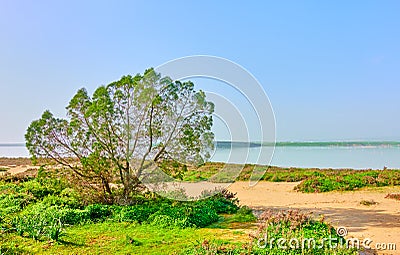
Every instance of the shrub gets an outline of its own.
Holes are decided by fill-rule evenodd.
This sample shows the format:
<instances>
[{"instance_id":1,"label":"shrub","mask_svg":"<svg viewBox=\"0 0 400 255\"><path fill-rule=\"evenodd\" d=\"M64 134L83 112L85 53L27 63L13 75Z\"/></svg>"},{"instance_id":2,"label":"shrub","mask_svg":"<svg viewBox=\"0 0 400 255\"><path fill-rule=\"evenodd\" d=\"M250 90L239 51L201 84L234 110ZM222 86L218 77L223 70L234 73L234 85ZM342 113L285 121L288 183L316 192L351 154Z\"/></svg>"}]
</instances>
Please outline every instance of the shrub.
<instances>
[{"instance_id":1,"label":"shrub","mask_svg":"<svg viewBox=\"0 0 400 255\"><path fill-rule=\"evenodd\" d=\"M238 209L239 208L238 204L238 200L233 198L229 199L225 198L223 194L218 194L214 196L201 201L198 201L197 204L214 209L217 213L229 213L227 214L235 213Z\"/></svg>"},{"instance_id":2,"label":"shrub","mask_svg":"<svg viewBox=\"0 0 400 255\"><path fill-rule=\"evenodd\" d=\"M400 193L390 193L386 195L385 198L393 199L398 200L400 201Z\"/></svg>"},{"instance_id":3,"label":"shrub","mask_svg":"<svg viewBox=\"0 0 400 255\"><path fill-rule=\"evenodd\" d=\"M34 201L33 197L25 194L3 194L1 195L0 196L0 214L9 214L21 211L24 207L28 205L32 202Z\"/></svg>"},{"instance_id":4,"label":"shrub","mask_svg":"<svg viewBox=\"0 0 400 255\"><path fill-rule=\"evenodd\" d=\"M54 206L50 207L46 207L42 204L37 204L30 207L12 220L12 227L16 230L18 234L22 236L26 235L36 240L39 240L45 237L57 241L61 237L63 228L63 224L61 218L60 208Z\"/></svg>"},{"instance_id":5,"label":"shrub","mask_svg":"<svg viewBox=\"0 0 400 255\"><path fill-rule=\"evenodd\" d=\"M339 243L345 244L346 243L344 239L338 235L333 227L323 221L323 219L316 221L312 219L310 213L304 213L297 210L279 211L273 211L269 210L264 212L260 217L259 227L256 232L250 234L253 245L251 254L316 254L320 255L331 254L357 254L356 249L348 249L344 247L340 247ZM297 243L293 243L298 247L291 247L283 250L279 247L277 242L267 242L273 240L277 240L283 238L286 240L291 240L295 239L301 242ZM301 240L305 240L307 239L311 239L315 241L315 246L310 243L302 246ZM333 243L325 242L323 241L327 238L332 238ZM263 247L258 246L260 240L262 240ZM269 240L265 243L266 238Z\"/></svg>"},{"instance_id":6,"label":"shrub","mask_svg":"<svg viewBox=\"0 0 400 255\"><path fill-rule=\"evenodd\" d=\"M70 189L64 189L69 191L72 193L67 193L63 191L58 196L56 195L49 195L43 198L42 203L47 206L56 206L68 208L80 208L82 205L79 199L78 195L77 195L73 193L74 191Z\"/></svg>"},{"instance_id":7,"label":"shrub","mask_svg":"<svg viewBox=\"0 0 400 255\"><path fill-rule=\"evenodd\" d=\"M175 218L167 215L159 214L153 214L149 219L149 224L155 226L162 228L175 227L184 228L193 226L188 222L187 218Z\"/></svg>"},{"instance_id":8,"label":"shrub","mask_svg":"<svg viewBox=\"0 0 400 255\"><path fill-rule=\"evenodd\" d=\"M195 207L192 207L188 214L187 213L187 218L188 222L194 226L199 227L204 227L209 225L214 222L218 221L219 217L215 210L214 209L203 206L199 206Z\"/></svg>"},{"instance_id":9,"label":"shrub","mask_svg":"<svg viewBox=\"0 0 400 255\"><path fill-rule=\"evenodd\" d=\"M135 221L139 223L141 223L147 221L147 220L151 214L155 213L158 209L154 206L146 204L142 204L144 205L129 206L123 207L118 216L119 221Z\"/></svg>"},{"instance_id":10,"label":"shrub","mask_svg":"<svg viewBox=\"0 0 400 255\"><path fill-rule=\"evenodd\" d=\"M361 205L369 206L379 204L373 200L363 200L361 201L360 202Z\"/></svg>"},{"instance_id":11,"label":"shrub","mask_svg":"<svg viewBox=\"0 0 400 255\"><path fill-rule=\"evenodd\" d=\"M27 192L27 193L31 194L38 199L41 199L49 195L58 195L63 190L58 188L60 187L54 186L53 186L51 182L47 183L39 182L37 179L29 181L25 182L22 183L23 191Z\"/></svg>"},{"instance_id":12,"label":"shrub","mask_svg":"<svg viewBox=\"0 0 400 255\"><path fill-rule=\"evenodd\" d=\"M72 225L79 224L90 220L90 218L89 214L87 210L74 209L66 208L67 209L62 209L60 212L60 216L61 221L63 224Z\"/></svg>"},{"instance_id":13,"label":"shrub","mask_svg":"<svg viewBox=\"0 0 400 255\"><path fill-rule=\"evenodd\" d=\"M89 219L94 222L102 221L106 219L108 217L112 215L112 211L110 207L111 206L106 205L96 204L91 204L93 205L89 205L84 209L87 211Z\"/></svg>"}]
</instances>

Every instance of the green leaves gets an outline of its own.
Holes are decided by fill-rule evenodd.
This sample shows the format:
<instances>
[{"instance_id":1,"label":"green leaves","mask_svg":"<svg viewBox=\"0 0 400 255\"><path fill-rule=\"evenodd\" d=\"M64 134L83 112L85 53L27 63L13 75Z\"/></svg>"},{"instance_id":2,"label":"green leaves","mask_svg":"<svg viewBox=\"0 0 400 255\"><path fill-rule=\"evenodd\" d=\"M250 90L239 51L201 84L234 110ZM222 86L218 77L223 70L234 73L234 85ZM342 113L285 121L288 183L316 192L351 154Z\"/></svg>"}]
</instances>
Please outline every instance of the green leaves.
<instances>
[{"instance_id":1,"label":"green leaves","mask_svg":"<svg viewBox=\"0 0 400 255\"><path fill-rule=\"evenodd\" d=\"M91 97L84 88L78 90L67 106L67 119L56 119L50 111L45 111L40 119L32 122L26 133L26 145L32 156L49 158L66 167L74 173L90 182L92 188L98 187L99 192L104 192L104 197L112 197L113 193L110 187L111 182L120 182L124 187L125 196L134 189L143 170L148 166L148 161L163 165L163 169L176 177L181 175L176 168L170 171L166 167L166 161L179 162L182 166L186 164L201 164L209 158L209 150L213 148L212 117L214 105L207 101L204 91L195 91L193 82L187 81L174 81L167 77L162 77L151 68L145 71L143 75L138 74L134 76L128 75L124 76L119 80L97 88Z\"/></svg>"}]
</instances>

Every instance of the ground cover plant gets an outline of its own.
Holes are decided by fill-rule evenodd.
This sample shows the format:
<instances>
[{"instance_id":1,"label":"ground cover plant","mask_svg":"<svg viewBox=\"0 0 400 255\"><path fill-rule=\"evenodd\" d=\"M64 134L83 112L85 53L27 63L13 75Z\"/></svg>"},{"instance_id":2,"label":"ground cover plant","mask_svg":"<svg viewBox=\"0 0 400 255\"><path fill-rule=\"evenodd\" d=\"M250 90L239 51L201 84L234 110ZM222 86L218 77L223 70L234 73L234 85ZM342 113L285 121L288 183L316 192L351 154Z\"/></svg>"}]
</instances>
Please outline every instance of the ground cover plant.
<instances>
[{"instance_id":1,"label":"ground cover plant","mask_svg":"<svg viewBox=\"0 0 400 255\"><path fill-rule=\"evenodd\" d=\"M39 176L19 179L4 177L0 182L0 220L1 227L0 254L30 254L34 253L53 254L94 254L111 252L117 254L241 254L246 251L252 254L264 254L265 250L258 248L254 238L249 238L248 232L257 233L257 220L250 208L240 205L234 194L225 191L217 195L202 200L181 202L170 200L149 192L138 193L128 205L92 203L82 198L82 194L76 191L73 185L62 178L41 172ZM305 227L300 229L298 234L313 233L327 233L327 229L333 230L327 224L309 220L307 225L312 231ZM337 254L351 254L336 250ZM293 221L293 217L285 220ZM260 219L267 221L265 217Z\"/></svg>"},{"instance_id":2,"label":"ground cover plant","mask_svg":"<svg viewBox=\"0 0 400 255\"><path fill-rule=\"evenodd\" d=\"M276 182L300 182L295 189L301 192L309 193L318 192L341 191L347 191L356 190L365 187L372 187L395 186L400 185L400 170L369 170L339 169L285 168L270 166L264 166L245 164L240 174L235 181L248 181L254 168L260 168L266 172L260 180ZM218 182L224 180L212 178L225 165L222 163L208 163L198 168L188 168L183 177L184 180L189 181L207 180ZM228 181L233 182L232 179Z\"/></svg>"}]
</instances>

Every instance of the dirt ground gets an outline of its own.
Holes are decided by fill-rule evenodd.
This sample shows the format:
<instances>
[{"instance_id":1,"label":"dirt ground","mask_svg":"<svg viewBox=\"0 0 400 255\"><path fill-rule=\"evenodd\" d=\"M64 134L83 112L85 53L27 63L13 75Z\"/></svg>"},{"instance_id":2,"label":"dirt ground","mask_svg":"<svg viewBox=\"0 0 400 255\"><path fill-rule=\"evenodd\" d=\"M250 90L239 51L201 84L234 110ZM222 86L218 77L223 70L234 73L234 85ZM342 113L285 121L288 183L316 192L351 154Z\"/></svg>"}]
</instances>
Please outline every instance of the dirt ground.
<instances>
[{"instance_id":1,"label":"dirt ground","mask_svg":"<svg viewBox=\"0 0 400 255\"><path fill-rule=\"evenodd\" d=\"M387 246L391 243L396 243L396 250L383 250L379 249L379 254L400 254L400 201L384 198L389 193L400 193L400 187L372 188L349 192L336 192L307 194L294 191L293 188L300 183L296 182L291 183L281 182L260 182L253 187L249 187L248 182L236 182L229 187L229 191L236 192L241 204L249 206L257 210L272 209L282 210L283 209L296 209L310 211L317 217L324 215L326 220L331 223L336 227L345 227L348 233L347 237L353 237L357 238L361 241L367 238L372 239L371 248L377 248ZM362 201L376 202L376 204L370 205L364 205L360 203Z\"/></svg>"},{"instance_id":2,"label":"dirt ground","mask_svg":"<svg viewBox=\"0 0 400 255\"><path fill-rule=\"evenodd\" d=\"M371 248L381 247L385 245L396 244L396 250L391 250L375 249L381 254L400 254L400 201L384 198L388 193L400 193L400 187L393 187L371 188L354 191L340 192L316 193L309 194L297 192L293 190L295 186L299 184L298 182L267 182L263 181L252 187L250 187L248 182L236 182L227 187L230 191L236 193L242 205L246 205L254 209L256 213L268 209L278 210L295 209L312 212L317 218L324 215L325 219L336 227L345 227L347 231L347 238L355 237L362 241L366 238L372 239ZM27 159L12 160L0 159L0 175L5 173L16 174L32 169L37 169L38 167L31 166ZM197 184L190 184L195 191L199 193L199 184L204 188L204 184L198 182ZM365 205L360 202L372 202L372 205ZM219 185L210 186L212 189ZM226 184L219 184L225 187Z\"/></svg>"}]
</instances>

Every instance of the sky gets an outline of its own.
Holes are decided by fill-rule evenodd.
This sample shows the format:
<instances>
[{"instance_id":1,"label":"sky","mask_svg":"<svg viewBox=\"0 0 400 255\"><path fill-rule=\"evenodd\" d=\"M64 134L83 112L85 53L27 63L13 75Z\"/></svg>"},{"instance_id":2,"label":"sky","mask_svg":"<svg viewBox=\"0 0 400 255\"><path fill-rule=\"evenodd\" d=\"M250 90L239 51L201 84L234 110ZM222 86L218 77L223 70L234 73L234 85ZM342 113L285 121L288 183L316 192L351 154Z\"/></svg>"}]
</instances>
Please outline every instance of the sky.
<instances>
[{"instance_id":1,"label":"sky","mask_svg":"<svg viewBox=\"0 0 400 255\"><path fill-rule=\"evenodd\" d=\"M231 60L247 69L262 85L269 98L275 114L277 141L359 140L371 139L386 140L400 140L400 1L310 1L100 1L76 1L72 0L48 1L0 0L0 143L15 143L24 142L24 134L30 122L38 118L44 110L49 109L57 116L64 117L66 105L77 90L83 86L91 93L97 87L119 79L122 75L139 73L150 67L155 67L173 59L193 55L213 55ZM227 97L235 95L226 90Z\"/></svg>"}]
</instances>

